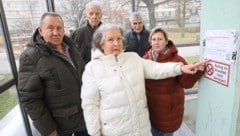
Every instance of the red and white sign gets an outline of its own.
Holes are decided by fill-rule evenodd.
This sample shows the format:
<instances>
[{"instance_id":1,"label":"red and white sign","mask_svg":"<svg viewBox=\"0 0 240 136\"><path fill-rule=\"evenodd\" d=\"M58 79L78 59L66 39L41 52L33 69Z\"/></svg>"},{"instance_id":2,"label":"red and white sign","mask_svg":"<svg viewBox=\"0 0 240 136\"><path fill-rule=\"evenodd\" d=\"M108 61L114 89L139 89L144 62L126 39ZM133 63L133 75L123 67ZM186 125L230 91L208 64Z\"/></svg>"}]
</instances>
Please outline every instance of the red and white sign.
<instances>
[{"instance_id":1,"label":"red and white sign","mask_svg":"<svg viewBox=\"0 0 240 136\"><path fill-rule=\"evenodd\" d=\"M216 82L225 86L228 86L229 82L230 65L214 61L208 61L208 63L206 65L205 77Z\"/></svg>"}]
</instances>

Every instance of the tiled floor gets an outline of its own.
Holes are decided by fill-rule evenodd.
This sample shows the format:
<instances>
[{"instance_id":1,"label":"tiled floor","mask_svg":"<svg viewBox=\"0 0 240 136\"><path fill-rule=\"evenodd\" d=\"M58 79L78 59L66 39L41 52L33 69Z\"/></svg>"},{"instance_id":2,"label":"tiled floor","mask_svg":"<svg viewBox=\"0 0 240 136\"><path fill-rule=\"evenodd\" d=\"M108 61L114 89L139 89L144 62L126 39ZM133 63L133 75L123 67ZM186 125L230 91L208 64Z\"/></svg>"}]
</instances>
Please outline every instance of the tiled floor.
<instances>
[{"instance_id":1,"label":"tiled floor","mask_svg":"<svg viewBox=\"0 0 240 136\"><path fill-rule=\"evenodd\" d=\"M20 106L16 106L14 109L1 120L0 121L0 136L27 136L23 122L19 107ZM180 129L174 133L174 136L194 136L194 134L192 132L185 123L183 123ZM33 134L33 136L40 136L40 135L35 128L32 128Z\"/></svg>"}]
</instances>

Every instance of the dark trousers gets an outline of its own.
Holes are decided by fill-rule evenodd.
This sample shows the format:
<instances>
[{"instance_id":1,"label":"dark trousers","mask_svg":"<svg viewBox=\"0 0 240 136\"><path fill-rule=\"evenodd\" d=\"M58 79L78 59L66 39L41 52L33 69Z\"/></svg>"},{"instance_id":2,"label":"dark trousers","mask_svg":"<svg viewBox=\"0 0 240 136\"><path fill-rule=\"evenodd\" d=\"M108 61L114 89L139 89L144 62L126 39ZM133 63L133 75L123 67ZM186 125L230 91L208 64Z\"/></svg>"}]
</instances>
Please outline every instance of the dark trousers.
<instances>
[{"instance_id":1,"label":"dark trousers","mask_svg":"<svg viewBox=\"0 0 240 136\"><path fill-rule=\"evenodd\" d=\"M58 136L89 136L87 132L88 131L80 131L79 132L69 133L60 135ZM74 134L75 135L73 135L73 134Z\"/></svg>"},{"instance_id":2,"label":"dark trousers","mask_svg":"<svg viewBox=\"0 0 240 136\"><path fill-rule=\"evenodd\" d=\"M152 131L152 135L155 136L173 136L173 133L164 133L159 131L159 130L152 128L151 131Z\"/></svg>"}]
</instances>

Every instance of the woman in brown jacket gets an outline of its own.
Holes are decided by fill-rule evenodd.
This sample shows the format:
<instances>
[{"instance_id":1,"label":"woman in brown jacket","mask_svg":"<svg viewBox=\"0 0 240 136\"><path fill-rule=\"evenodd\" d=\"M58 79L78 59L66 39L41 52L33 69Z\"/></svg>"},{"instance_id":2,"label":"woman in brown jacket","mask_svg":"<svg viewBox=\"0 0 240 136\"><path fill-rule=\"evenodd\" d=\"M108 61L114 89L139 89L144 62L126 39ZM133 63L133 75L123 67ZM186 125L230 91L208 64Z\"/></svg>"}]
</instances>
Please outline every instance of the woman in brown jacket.
<instances>
[{"instance_id":1,"label":"woman in brown jacket","mask_svg":"<svg viewBox=\"0 0 240 136\"><path fill-rule=\"evenodd\" d=\"M146 91L151 123L152 127L152 132L153 136L173 136L173 132L177 130L181 125L183 119L184 107L184 88L191 88L201 76L204 70L204 67L201 67L196 74L192 75L188 74L183 74L179 76L165 79L158 80L154 80L146 79ZM143 58L159 62L179 62L185 64L187 64L183 57L178 55L178 51L173 42L169 40L165 31L160 28L154 28L150 34L149 39L151 46L147 51Z\"/></svg>"}]
</instances>

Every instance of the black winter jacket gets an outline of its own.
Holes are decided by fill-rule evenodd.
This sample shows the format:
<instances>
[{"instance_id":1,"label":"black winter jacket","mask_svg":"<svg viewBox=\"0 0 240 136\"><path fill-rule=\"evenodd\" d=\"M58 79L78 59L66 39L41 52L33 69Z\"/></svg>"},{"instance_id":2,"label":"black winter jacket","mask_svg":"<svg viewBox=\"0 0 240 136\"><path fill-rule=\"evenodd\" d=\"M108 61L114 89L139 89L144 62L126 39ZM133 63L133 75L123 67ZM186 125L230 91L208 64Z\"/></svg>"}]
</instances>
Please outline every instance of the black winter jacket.
<instances>
[{"instance_id":1,"label":"black winter jacket","mask_svg":"<svg viewBox=\"0 0 240 136\"><path fill-rule=\"evenodd\" d=\"M86 130L85 124L83 116L83 112L81 108L81 101L80 97L81 87L81 81L82 73L84 69L84 65L83 61L74 44L68 37L64 36L63 42L69 46L69 53L76 68L73 67L70 63L58 56L53 53L50 47L49 43L45 43L37 31L36 30L31 42L27 46L26 50L21 54L20 61L18 80L18 87L20 95L20 99L26 111L29 115L33 121L33 124L42 135L47 135L55 130L60 134Z\"/></svg>"},{"instance_id":2,"label":"black winter jacket","mask_svg":"<svg viewBox=\"0 0 240 136\"><path fill-rule=\"evenodd\" d=\"M71 37L75 43L76 42L78 44L77 47L79 51L82 54L84 62L87 63L91 60L91 58L92 38L95 31L101 24L101 21L98 27L96 28L92 28L88 22L86 22L88 23L84 26L80 28L73 32L73 35L72 33Z\"/></svg>"}]
</instances>

